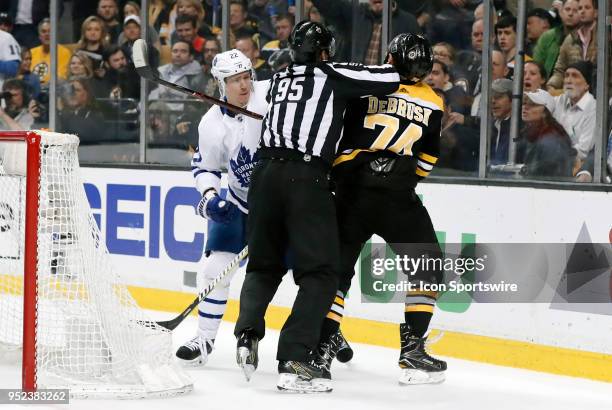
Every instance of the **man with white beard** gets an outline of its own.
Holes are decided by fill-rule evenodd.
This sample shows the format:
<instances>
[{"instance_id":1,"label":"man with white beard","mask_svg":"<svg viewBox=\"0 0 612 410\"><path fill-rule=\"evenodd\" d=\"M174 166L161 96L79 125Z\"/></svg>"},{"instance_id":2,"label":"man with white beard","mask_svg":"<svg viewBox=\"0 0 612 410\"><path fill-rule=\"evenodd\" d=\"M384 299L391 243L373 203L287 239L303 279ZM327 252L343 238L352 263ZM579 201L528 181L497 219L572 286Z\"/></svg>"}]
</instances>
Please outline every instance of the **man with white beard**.
<instances>
[{"instance_id":1,"label":"man with white beard","mask_svg":"<svg viewBox=\"0 0 612 410\"><path fill-rule=\"evenodd\" d=\"M593 64L588 61L579 61L568 66L564 71L563 94L554 98L553 116L564 128L572 140L572 147L576 149L578 159L583 162L594 146L594 139L596 120L596 100L590 91L593 78Z\"/></svg>"}]
</instances>

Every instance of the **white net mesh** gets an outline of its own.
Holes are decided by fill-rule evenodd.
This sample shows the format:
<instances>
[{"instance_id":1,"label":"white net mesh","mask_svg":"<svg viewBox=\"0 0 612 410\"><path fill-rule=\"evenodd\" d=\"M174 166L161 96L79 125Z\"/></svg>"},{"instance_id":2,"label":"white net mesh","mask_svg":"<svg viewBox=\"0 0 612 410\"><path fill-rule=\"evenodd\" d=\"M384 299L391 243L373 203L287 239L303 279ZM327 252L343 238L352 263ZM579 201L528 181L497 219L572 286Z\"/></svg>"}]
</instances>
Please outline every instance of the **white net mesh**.
<instances>
[{"instance_id":1,"label":"white net mesh","mask_svg":"<svg viewBox=\"0 0 612 410\"><path fill-rule=\"evenodd\" d=\"M73 397L131 397L168 396L192 390L191 381L181 368L173 365L171 333L161 327L142 325L152 321L139 308L124 285L120 285L99 230L91 214L80 176L77 154L78 137L37 131L41 138L41 157L38 223L38 240L37 371L38 388L69 388ZM25 143L3 140L0 132L0 354L19 349L22 342L23 310L23 283L25 211Z\"/></svg>"}]
</instances>

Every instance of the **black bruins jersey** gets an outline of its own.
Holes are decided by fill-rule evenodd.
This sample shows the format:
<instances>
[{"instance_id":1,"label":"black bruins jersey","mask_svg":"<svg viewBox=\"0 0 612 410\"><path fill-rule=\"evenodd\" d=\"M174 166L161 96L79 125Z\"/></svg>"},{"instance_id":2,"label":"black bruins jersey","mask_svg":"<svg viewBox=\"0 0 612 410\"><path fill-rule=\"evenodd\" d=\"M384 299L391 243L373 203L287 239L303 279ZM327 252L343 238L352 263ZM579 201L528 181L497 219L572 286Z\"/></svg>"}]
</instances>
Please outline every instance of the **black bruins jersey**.
<instances>
[{"instance_id":1,"label":"black bruins jersey","mask_svg":"<svg viewBox=\"0 0 612 410\"><path fill-rule=\"evenodd\" d=\"M436 94L430 86L422 82L414 85L403 84L393 93L384 97L369 96L356 99L349 104L345 115L343 136L338 149L338 155L334 163L334 173L343 173L381 156L390 157L400 157L407 160L416 184L417 177L427 177L438 159L442 117L444 109L442 98Z\"/></svg>"}]
</instances>

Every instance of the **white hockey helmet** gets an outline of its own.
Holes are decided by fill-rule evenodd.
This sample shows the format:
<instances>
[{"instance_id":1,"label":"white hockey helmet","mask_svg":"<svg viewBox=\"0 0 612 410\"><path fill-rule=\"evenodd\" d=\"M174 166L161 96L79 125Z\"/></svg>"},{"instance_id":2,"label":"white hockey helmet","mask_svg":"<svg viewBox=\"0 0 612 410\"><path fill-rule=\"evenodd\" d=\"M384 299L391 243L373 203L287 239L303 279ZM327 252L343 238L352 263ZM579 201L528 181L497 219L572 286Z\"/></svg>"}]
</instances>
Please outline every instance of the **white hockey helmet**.
<instances>
[{"instance_id":1,"label":"white hockey helmet","mask_svg":"<svg viewBox=\"0 0 612 410\"><path fill-rule=\"evenodd\" d=\"M213 59L211 73L218 82L219 84L221 98L225 96L225 79L234 75L244 72L249 71L251 75L251 78L254 78L254 74L251 61L240 51L236 49L234 49L217 54Z\"/></svg>"}]
</instances>

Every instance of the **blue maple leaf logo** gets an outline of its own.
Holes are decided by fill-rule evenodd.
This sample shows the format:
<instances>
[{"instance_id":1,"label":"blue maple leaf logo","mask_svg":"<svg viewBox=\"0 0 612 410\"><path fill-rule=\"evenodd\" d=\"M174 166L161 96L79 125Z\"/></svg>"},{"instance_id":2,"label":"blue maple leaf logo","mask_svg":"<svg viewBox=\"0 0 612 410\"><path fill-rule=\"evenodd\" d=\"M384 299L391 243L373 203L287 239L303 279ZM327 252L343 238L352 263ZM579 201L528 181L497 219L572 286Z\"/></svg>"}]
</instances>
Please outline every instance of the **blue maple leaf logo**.
<instances>
[{"instance_id":1,"label":"blue maple leaf logo","mask_svg":"<svg viewBox=\"0 0 612 410\"><path fill-rule=\"evenodd\" d=\"M256 162L256 155L251 155L250 151L245 147L241 146L235 159L230 159L230 167L233 173L243 188L248 187L250 180L251 174Z\"/></svg>"}]
</instances>

